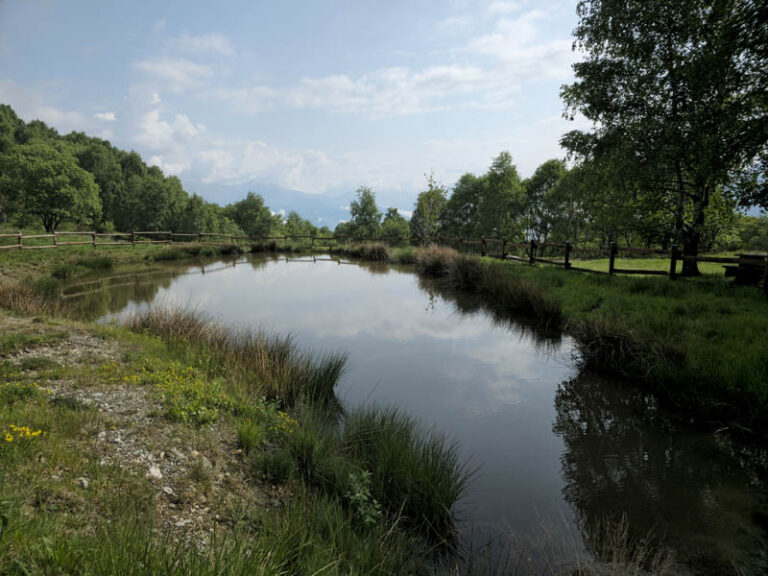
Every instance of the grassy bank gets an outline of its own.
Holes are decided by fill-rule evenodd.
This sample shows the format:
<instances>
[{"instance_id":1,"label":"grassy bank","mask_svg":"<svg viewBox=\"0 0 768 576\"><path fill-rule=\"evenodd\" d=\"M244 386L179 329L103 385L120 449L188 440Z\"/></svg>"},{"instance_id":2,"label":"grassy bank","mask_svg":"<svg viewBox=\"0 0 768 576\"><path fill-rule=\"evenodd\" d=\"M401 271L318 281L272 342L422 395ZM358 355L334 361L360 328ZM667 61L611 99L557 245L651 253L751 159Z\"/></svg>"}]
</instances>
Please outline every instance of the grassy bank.
<instances>
[{"instance_id":1,"label":"grassy bank","mask_svg":"<svg viewBox=\"0 0 768 576\"><path fill-rule=\"evenodd\" d=\"M223 255L242 253L243 248L233 245L215 245L203 243L191 243L180 245L150 245L146 244L105 247L79 246L70 246L52 250L7 250L0 253L0 278L5 280L31 278L39 279L44 276L51 276L60 280L74 278L87 275L92 272L127 265L144 265L148 263L196 258L213 258Z\"/></svg>"},{"instance_id":2,"label":"grassy bank","mask_svg":"<svg viewBox=\"0 0 768 576\"><path fill-rule=\"evenodd\" d=\"M3 333L0 345L0 427L0 573L23 574L432 574L436 553L456 542L451 509L463 491L467 477L453 446L438 435L422 430L409 416L393 410L370 408L342 415L332 391L345 365L343 356L314 356L297 350L288 339L250 332L228 332L194 313L152 311L134 318L128 327L103 327L38 316L34 319L0 312Z\"/></svg>"},{"instance_id":3,"label":"grassy bank","mask_svg":"<svg viewBox=\"0 0 768 576\"><path fill-rule=\"evenodd\" d=\"M447 248L427 247L416 253L416 268L420 274L439 278L454 289L482 294L491 309L536 318L544 326L543 334L561 329L578 339L585 367L634 380L649 388L663 401L676 409L682 419L717 426L727 423L733 427L765 438L768 433L768 300L761 291L750 287L738 287L722 278L710 277L672 281L666 278L593 275L567 271L549 266L531 266L461 255Z\"/></svg>"}]
</instances>

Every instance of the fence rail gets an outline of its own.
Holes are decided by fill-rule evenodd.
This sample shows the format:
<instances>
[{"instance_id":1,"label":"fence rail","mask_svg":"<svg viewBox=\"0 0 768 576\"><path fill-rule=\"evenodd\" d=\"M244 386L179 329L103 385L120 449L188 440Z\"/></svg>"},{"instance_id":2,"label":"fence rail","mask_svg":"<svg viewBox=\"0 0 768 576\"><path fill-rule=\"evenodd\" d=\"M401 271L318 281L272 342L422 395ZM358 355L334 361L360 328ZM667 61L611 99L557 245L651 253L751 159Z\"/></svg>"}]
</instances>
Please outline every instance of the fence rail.
<instances>
[{"instance_id":1,"label":"fence rail","mask_svg":"<svg viewBox=\"0 0 768 576\"><path fill-rule=\"evenodd\" d=\"M768 255L744 254L734 257L695 255L683 255L675 245L668 250L647 248L620 247L612 242L608 248L601 247L575 246L570 243L537 242L533 240L526 242L513 241L505 238L466 238L447 236L402 238L394 236L385 236L377 239L396 245L403 243L420 245L431 243L453 246L460 251L470 250L481 255L530 264L542 263L588 273L667 276L674 280L679 274L677 270L678 263L689 262L724 264L726 275L736 277L737 283L762 284L768 295ZM308 241L312 249L318 244L366 240L352 235L315 236L309 235L258 236L238 235L207 232L187 233L154 230L126 232L68 231L45 234L1 233L0 239L16 239L16 244L0 245L0 250L40 250L89 244L94 247L118 246L188 244L197 242L220 246L244 242L271 242L277 247L281 241L287 246L289 241ZM670 260L668 270L622 268L616 266L616 258L623 253L635 256L646 255ZM582 259L608 257L608 270L598 270L577 265ZM60 237L86 236L89 240L59 241ZM52 240L51 244L24 244L25 240Z\"/></svg>"}]
</instances>

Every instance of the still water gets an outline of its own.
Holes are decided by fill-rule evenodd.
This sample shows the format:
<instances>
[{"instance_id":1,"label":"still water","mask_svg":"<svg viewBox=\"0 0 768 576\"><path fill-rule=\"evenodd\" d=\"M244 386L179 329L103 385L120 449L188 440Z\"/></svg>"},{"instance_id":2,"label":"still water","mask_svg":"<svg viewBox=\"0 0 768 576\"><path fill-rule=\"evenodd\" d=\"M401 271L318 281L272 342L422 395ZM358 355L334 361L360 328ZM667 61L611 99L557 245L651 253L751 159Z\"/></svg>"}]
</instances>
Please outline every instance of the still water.
<instances>
[{"instance_id":1,"label":"still water","mask_svg":"<svg viewBox=\"0 0 768 576\"><path fill-rule=\"evenodd\" d=\"M107 321L148 305L179 305L198 309L229 325L292 334L298 346L324 352L347 352L349 366L336 392L347 407L369 402L397 405L459 443L462 456L478 472L457 511L465 537L477 546L489 540L527 542L533 547L555 548L555 556L588 551L606 518L625 518L636 535L652 534L674 549L679 562L694 574L768 573L768 458L766 451L736 444L723 434L700 434L667 418L653 399L628 386L579 371L577 348L569 338L544 338L532 326L499 317L475 299L449 292L405 269L302 258L247 257L238 260L192 265L173 265L102 278L67 289L70 294L86 293L71 300L87 314Z\"/></svg>"}]
</instances>

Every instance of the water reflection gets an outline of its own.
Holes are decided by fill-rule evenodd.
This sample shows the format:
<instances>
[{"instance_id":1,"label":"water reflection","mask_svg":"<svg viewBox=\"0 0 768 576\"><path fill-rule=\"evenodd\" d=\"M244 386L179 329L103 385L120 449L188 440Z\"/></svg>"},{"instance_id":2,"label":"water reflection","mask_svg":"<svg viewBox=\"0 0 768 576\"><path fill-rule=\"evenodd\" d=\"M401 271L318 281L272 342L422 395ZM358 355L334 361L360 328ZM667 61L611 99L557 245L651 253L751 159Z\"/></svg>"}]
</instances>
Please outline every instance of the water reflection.
<instances>
[{"instance_id":1,"label":"water reflection","mask_svg":"<svg viewBox=\"0 0 768 576\"><path fill-rule=\"evenodd\" d=\"M555 398L557 414L553 429L564 439L566 449L562 457L565 499L573 506L583 538L589 544L599 524L625 513L634 534L644 535L652 531L675 550L679 559L699 574L733 574L736 568L744 574L763 574L768 568L768 533L756 521L768 512L765 494L766 466L765 455L751 454L746 458L735 457L739 451L727 437L701 434L682 428L668 420L648 395L590 375L582 375L561 384Z\"/></svg>"},{"instance_id":2,"label":"water reflection","mask_svg":"<svg viewBox=\"0 0 768 576\"><path fill-rule=\"evenodd\" d=\"M719 437L687 431L667 420L649 395L578 372L571 339L547 332L533 322L512 318L486 306L478 296L456 293L437 281L419 279L411 271L379 264L353 264L328 257L304 258L272 256L219 262L148 267L131 278L119 273L93 281L100 289L71 300L90 317L112 318L153 302L197 307L228 325L292 334L298 346L324 352L348 352L348 370L337 393L347 407L371 401L399 405L460 443L461 455L480 470L459 512L479 537L496 532L531 533L550 522L574 526L590 547L596 526L611 516L626 514L632 530L642 535L651 530L671 544L696 573L733 573L733 566L745 567L746 575L766 570L766 457Z\"/></svg>"}]
</instances>

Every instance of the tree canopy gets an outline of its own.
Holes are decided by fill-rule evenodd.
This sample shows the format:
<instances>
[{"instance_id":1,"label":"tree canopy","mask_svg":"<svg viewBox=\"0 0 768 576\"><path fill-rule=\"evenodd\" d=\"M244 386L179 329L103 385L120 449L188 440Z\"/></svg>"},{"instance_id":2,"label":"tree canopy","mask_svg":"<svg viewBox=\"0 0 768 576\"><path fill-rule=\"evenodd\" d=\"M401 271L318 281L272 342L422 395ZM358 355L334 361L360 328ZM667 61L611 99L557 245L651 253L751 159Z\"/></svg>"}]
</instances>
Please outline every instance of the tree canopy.
<instances>
[{"instance_id":1,"label":"tree canopy","mask_svg":"<svg viewBox=\"0 0 768 576\"><path fill-rule=\"evenodd\" d=\"M759 0L684 0L649 2L642 0L582 0L576 9L580 20L575 32L575 46L585 57L574 66L576 81L561 90L570 117L580 114L593 122L592 131L573 131L563 136L562 144L582 160L621 163L622 177L649 194L655 195L673 215L676 239L683 244L686 255L696 255L705 230L706 212L717 192L727 188L737 175L760 169L768 138L768 63L765 48L768 44L768 5ZM686 261L683 273L697 274L695 261Z\"/></svg>"}]
</instances>

